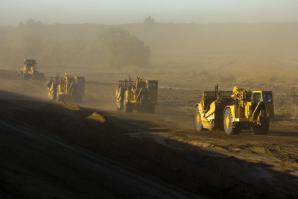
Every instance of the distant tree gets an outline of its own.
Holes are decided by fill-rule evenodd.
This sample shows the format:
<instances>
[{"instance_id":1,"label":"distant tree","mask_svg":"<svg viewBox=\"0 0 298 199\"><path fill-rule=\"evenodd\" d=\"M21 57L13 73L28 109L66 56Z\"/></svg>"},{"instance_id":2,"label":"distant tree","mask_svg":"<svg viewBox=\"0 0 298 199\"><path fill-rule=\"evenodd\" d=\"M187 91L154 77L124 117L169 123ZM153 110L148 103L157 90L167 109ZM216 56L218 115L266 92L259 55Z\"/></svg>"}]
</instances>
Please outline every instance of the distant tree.
<instances>
[{"instance_id":1,"label":"distant tree","mask_svg":"<svg viewBox=\"0 0 298 199\"><path fill-rule=\"evenodd\" d=\"M153 17L149 16L146 18L145 17L144 23L147 24L151 24L155 23L155 19Z\"/></svg>"},{"instance_id":2,"label":"distant tree","mask_svg":"<svg viewBox=\"0 0 298 199\"><path fill-rule=\"evenodd\" d=\"M128 32L122 29L118 28L112 28L105 31L100 37L102 45L102 57L104 60L105 65L107 65L111 67L118 68L125 66L131 65L140 67L144 67L149 65L150 61L150 48L146 46L141 40L134 36L133 36Z\"/></svg>"},{"instance_id":3,"label":"distant tree","mask_svg":"<svg viewBox=\"0 0 298 199\"><path fill-rule=\"evenodd\" d=\"M35 27L41 27L42 25L43 24L39 21L32 19L28 19L30 20L27 20L25 24L26 26Z\"/></svg>"}]
</instances>

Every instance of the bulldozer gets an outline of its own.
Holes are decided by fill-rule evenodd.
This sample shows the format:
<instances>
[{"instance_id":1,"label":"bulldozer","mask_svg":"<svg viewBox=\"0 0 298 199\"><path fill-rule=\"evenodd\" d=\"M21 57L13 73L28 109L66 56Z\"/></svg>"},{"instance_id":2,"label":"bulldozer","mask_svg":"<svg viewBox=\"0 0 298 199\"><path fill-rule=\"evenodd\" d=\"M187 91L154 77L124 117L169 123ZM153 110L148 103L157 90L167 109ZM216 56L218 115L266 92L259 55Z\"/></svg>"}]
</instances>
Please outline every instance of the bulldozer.
<instances>
[{"instance_id":1,"label":"bulldozer","mask_svg":"<svg viewBox=\"0 0 298 199\"><path fill-rule=\"evenodd\" d=\"M252 90L248 90L234 86L233 91L219 91L217 85L214 91L204 91L203 96L200 102L196 104L195 123L195 127L197 131L201 131L205 129L211 130L216 129L222 129L228 135L238 134L242 130L252 130L256 134L266 133L269 131L270 121L274 116L273 94L272 91Z\"/></svg>"},{"instance_id":2,"label":"bulldozer","mask_svg":"<svg viewBox=\"0 0 298 199\"><path fill-rule=\"evenodd\" d=\"M129 80L120 80L116 89L115 95L115 99L117 110L121 110L125 112L131 112L134 110L136 110L140 112L144 112L151 113L155 112L155 108L157 103L158 89L158 81L156 80L145 80L139 77L136 77L138 78L134 81L129 78Z\"/></svg>"},{"instance_id":3,"label":"bulldozer","mask_svg":"<svg viewBox=\"0 0 298 199\"><path fill-rule=\"evenodd\" d=\"M48 89L48 95L51 100L54 100L59 102L70 103L78 103L82 102L83 97L85 93L85 77L79 76L70 76L70 75L66 73L62 78L58 76L51 78L47 85Z\"/></svg>"},{"instance_id":4,"label":"bulldozer","mask_svg":"<svg viewBox=\"0 0 298 199\"><path fill-rule=\"evenodd\" d=\"M43 79L45 78L44 74L37 71L36 67L37 63L36 60L32 59L26 59L25 57L24 62L22 69L19 71L18 72L19 76L23 79Z\"/></svg>"}]
</instances>

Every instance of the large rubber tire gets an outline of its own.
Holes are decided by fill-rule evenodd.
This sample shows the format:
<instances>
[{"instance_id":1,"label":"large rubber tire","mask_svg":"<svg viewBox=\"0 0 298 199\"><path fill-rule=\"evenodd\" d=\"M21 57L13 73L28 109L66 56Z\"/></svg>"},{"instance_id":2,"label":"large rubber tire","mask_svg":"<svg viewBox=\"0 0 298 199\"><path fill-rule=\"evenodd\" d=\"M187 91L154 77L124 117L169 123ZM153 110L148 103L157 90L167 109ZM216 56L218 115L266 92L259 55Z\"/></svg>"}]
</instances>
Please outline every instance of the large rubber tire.
<instances>
[{"instance_id":1,"label":"large rubber tire","mask_svg":"<svg viewBox=\"0 0 298 199\"><path fill-rule=\"evenodd\" d=\"M116 108L118 111L123 110L123 101L119 101L121 102L116 102Z\"/></svg>"},{"instance_id":2,"label":"large rubber tire","mask_svg":"<svg viewBox=\"0 0 298 199\"><path fill-rule=\"evenodd\" d=\"M27 73L22 73L22 79L27 80L29 79L29 75L25 74Z\"/></svg>"},{"instance_id":3,"label":"large rubber tire","mask_svg":"<svg viewBox=\"0 0 298 199\"><path fill-rule=\"evenodd\" d=\"M270 122L268 118L263 118L261 122L261 125L256 125L252 127L254 134L267 134L269 131Z\"/></svg>"},{"instance_id":4,"label":"large rubber tire","mask_svg":"<svg viewBox=\"0 0 298 199\"><path fill-rule=\"evenodd\" d=\"M156 109L156 106L154 105L150 105L152 106L148 107L148 111L147 109L148 113L155 113Z\"/></svg>"},{"instance_id":5,"label":"large rubber tire","mask_svg":"<svg viewBox=\"0 0 298 199\"><path fill-rule=\"evenodd\" d=\"M54 101L56 98L55 93L53 91L49 90L48 92L48 96L50 100Z\"/></svg>"},{"instance_id":6,"label":"large rubber tire","mask_svg":"<svg viewBox=\"0 0 298 199\"><path fill-rule=\"evenodd\" d=\"M197 132L201 132L203 130L202 119L201 121L201 116L198 110L195 112L194 119L195 129Z\"/></svg>"},{"instance_id":7,"label":"large rubber tire","mask_svg":"<svg viewBox=\"0 0 298 199\"><path fill-rule=\"evenodd\" d=\"M128 113L132 112L132 107L130 103L128 102L123 102L123 112Z\"/></svg>"},{"instance_id":8,"label":"large rubber tire","mask_svg":"<svg viewBox=\"0 0 298 199\"><path fill-rule=\"evenodd\" d=\"M124 102L121 96L117 98L117 96L115 100L116 102L116 107L118 111L123 110Z\"/></svg>"},{"instance_id":9,"label":"large rubber tire","mask_svg":"<svg viewBox=\"0 0 298 199\"><path fill-rule=\"evenodd\" d=\"M58 103L59 102L63 102L64 98L63 100L63 95L58 95L57 98Z\"/></svg>"},{"instance_id":10,"label":"large rubber tire","mask_svg":"<svg viewBox=\"0 0 298 199\"><path fill-rule=\"evenodd\" d=\"M57 100L59 102L67 104L68 103L72 103L72 99L68 96L63 94L62 95L58 95Z\"/></svg>"},{"instance_id":11,"label":"large rubber tire","mask_svg":"<svg viewBox=\"0 0 298 199\"><path fill-rule=\"evenodd\" d=\"M78 103L82 103L82 97L80 96L76 96L74 97L73 98L73 102Z\"/></svg>"},{"instance_id":12,"label":"large rubber tire","mask_svg":"<svg viewBox=\"0 0 298 199\"><path fill-rule=\"evenodd\" d=\"M140 111L146 113L155 113L155 105L142 105L139 110Z\"/></svg>"},{"instance_id":13,"label":"large rubber tire","mask_svg":"<svg viewBox=\"0 0 298 199\"><path fill-rule=\"evenodd\" d=\"M224 113L223 122L224 131L226 135L231 135L238 134L239 132L239 130L238 125L233 123L233 119L231 111L229 108L226 108Z\"/></svg>"},{"instance_id":14,"label":"large rubber tire","mask_svg":"<svg viewBox=\"0 0 298 199\"><path fill-rule=\"evenodd\" d=\"M119 87L116 91L115 96L115 100L116 108L118 111L123 110L124 99L123 99L124 97L122 93L123 93Z\"/></svg>"}]
</instances>

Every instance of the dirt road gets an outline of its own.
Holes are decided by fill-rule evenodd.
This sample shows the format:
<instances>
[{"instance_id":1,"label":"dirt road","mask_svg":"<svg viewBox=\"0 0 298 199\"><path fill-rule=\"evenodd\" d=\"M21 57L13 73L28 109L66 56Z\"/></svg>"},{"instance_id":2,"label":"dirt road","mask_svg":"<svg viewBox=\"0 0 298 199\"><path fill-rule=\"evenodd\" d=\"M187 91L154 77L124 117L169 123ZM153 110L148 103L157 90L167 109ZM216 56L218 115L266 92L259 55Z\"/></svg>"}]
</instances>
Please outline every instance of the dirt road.
<instances>
[{"instance_id":1,"label":"dirt road","mask_svg":"<svg viewBox=\"0 0 298 199\"><path fill-rule=\"evenodd\" d=\"M271 132L267 135L255 135L251 132L247 131L235 136L225 136L223 132L218 131L212 132L207 131L200 133L194 132L193 118L194 104L197 103L202 92L201 90L191 90L164 88L159 89L159 104L157 108L157 114L141 114L135 113L129 115L117 112L115 115L125 118L145 120L152 122L157 125L159 129L163 129L162 132L155 132L153 136L157 135L161 138L175 141L187 144L196 147L241 159L253 163L257 163L264 164L277 171L281 171L298 177L298 125L295 121L276 120L271 123ZM114 110L115 106L113 102L114 89L115 85L96 84L89 86L88 94L84 105L107 110ZM148 136L148 134L138 136ZM94 91L100 91L100 94Z\"/></svg>"},{"instance_id":2,"label":"dirt road","mask_svg":"<svg viewBox=\"0 0 298 199\"><path fill-rule=\"evenodd\" d=\"M257 163L266 165L274 170L284 172L298 177L298 131L295 126L295 125L277 121L273 122L271 132L267 135L255 135L251 132L245 131L238 135L234 136L227 136L221 131L205 131L198 133L193 128L193 119L192 115L171 115L163 113L156 115L147 115L135 113L135 114L129 116L125 115L122 117L128 117L134 119L142 118L142 120L150 121L157 125L157 131L151 134L150 133L138 134L139 137L147 137L151 135L160 139L167 140L167 142L177 142L186 144L195 148L198 148L214 152L237 158L252 163ZM158 129L161 129L159 133Z\"/></svg>"},{"instance_id":3,"label":"dirt road","mask_svg":"<svg viewBox=\"0 0 298 199\"><path fill-rule=\"evenodd\" d=\"M0 198L103 198L133 198L137 197L144 198L191 198L192 194L187 194L183 191L179 192L179 188L172 188L161 183L157 180L154 181L136 174L132 168L126 169L117 163L80 147L67 144L56 137L45 135L54 135L46 129L32 121L32 117L40 117L33 112L29 113L34 103L40 108L48 105L42 103L22 96L15 95L10 93L0 92L1 106L2 114L0 117L0 163ZM26 121L25 117L31 115L30 119ZM40 111L45 111L44 116L46 116L47 108ZM41 122L48 122L44 120Z\"/></svg>"},{"instance_id":4,"label":"dirt road","mask_svg":"<svg viewBox=\"0 0 298 199\"><path fill-rule=\"evenodd\" d=\"M109 110L113 107L112 101L114 90L112 84L92 84L87 87L87 95L85 101L85 105L93 108L83 108L75 106L63 106L44 102L34 103L29 100L20 99L11 101L12 93L10 100L2 99L1 108L3 114L1 119L7 123L7 118L11 118L12 122L16 120L38 129L38 133L52 137L57 138L67 145L78 146L108 159L116 161L125 167L137 169L132 172L139 176L147 176L155 182L161 182L171 186L178 187L199 197L231 197L254 198L298 198L297 188L298 184L297 172L298 168L298 134L294 123L277 121L273 123L272 130L268 135L253 135L248 132L235 136L226 137L222 132L204 132L200 134L193 131L191 103L196 100L199 91L191 91L167 89L160 89L160 105L157 110L157 114L144 114L134 113L129 115L122 113L110 111L98 111L93 121L89 116L96 111L94 108L102 108ZM26 91L29 95L45 99L44 90L44 84L31 81L21 84L15 81L11 83L2 79L1 85L10 85L8 90L16 92L24 90L32 83L34 89L27 89ZM103 123L99 114L107 120Z\"/></svg>"}]
</instances>

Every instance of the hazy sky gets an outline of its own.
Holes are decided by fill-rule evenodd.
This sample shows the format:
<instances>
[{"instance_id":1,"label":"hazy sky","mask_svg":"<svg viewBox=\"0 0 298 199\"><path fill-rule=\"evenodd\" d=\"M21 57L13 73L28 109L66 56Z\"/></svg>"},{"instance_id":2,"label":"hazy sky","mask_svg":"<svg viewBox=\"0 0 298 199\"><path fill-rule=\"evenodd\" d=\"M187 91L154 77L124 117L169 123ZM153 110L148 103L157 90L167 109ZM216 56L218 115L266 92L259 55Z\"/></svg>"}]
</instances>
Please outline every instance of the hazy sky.
<instances>
[{"instance_id":1,"label":"hazy sky","mask_svg":"<svg viewBox=\"0 0 298 199\"><path fill-rule=\"evenodd\" d=\"M158 21L165 22L194 22L198 23L217 22L253 22L276 21L298 21L298 0L0 0L0 25L15 25L30 18L42 21L44 23L54 23L58 22L65 23L129 23L142 21L146 16L151 15Z\"/></svg>"}]
</instances>

